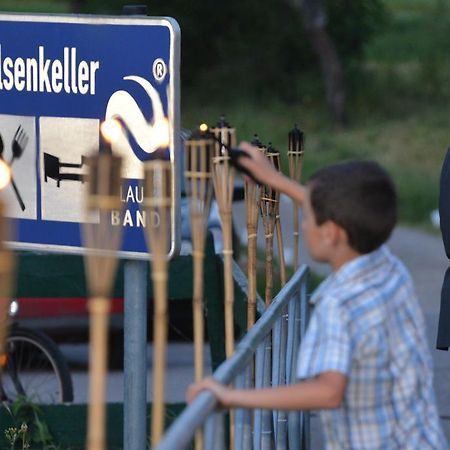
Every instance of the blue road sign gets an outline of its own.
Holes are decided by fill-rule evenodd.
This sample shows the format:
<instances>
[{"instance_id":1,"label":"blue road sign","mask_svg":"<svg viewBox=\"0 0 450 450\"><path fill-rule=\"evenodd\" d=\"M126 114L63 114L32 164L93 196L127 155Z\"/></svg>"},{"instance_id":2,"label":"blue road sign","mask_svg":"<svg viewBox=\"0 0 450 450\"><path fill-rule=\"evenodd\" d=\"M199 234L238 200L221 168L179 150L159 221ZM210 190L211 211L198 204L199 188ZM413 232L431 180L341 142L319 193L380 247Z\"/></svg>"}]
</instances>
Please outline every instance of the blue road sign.
<instances>
[{"instance_id":1,"label":"blue road sign","mask_svg":"<svg viewBox=\"0 0 450 450\"><path fill-rule=\"evenodd\" d=\"M144 162L157 156L172 160L172 206L169 257L178 251L179 235L178 201L179 191L177 180L179 145L179 75L180 31L175 20L167 18L0 14L0 157L11 164L13 179L1 194L7 206L7 215L13 219L17 232L12 244L15 248L73 253L84 253L81 225L85 220L84 203L86 188L83 177L86 172L86 157L99 151L99 125L106 118L120 116L124 125L122 133L111 148L124 159L122 196L123 210L112 212L111 224L124 229L121 257L148 258L144 229L148 221L140 207L143 200L142 184Z\"/></svg>"}]
</instances>

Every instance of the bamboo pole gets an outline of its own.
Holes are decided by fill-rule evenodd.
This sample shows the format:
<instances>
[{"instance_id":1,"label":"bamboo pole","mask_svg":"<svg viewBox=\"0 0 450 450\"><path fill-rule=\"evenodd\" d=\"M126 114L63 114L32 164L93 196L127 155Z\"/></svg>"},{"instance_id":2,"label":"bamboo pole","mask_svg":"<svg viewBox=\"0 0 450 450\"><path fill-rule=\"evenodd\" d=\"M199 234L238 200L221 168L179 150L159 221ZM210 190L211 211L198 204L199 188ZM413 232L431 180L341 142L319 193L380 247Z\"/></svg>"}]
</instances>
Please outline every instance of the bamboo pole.
<instances>
[{"instance_id":1,"label":"bamboo pole","mask_svg":"<svg viewBox=\"0 0 450 450\"><path fill-rule=\"evenodd\" d=\"M234 310L233 258L232 235L232 204L234 189L235 170L231 163L229 151L236 146L236 136L235 129L230 126L222 116L216 127L211 129L212 132L215 137L214 154L212 168L213 181L215 197L218 205L221 221L223 240L224 277L225 317L225 349L227 358L231 357L234 351ZM234 411L230 411L230 448L232 449L234 445Z\"/></svg>"},{"instance_id":2,"label":"bamboo pole","mask_svg":"<svg viewBox=\"0 0 450 450\"><path fill-rule=\"evenodd\" d=\"M218 204L222 227L223 239L225 306L225 327L226 357L228 358L234 353L234 317L233 313L234 301L234 292L232 267L233 259L232 236L232 203L234 187L235 170L230 162L229 149L236 146L235 129L230 127L223 117L212 131L216 138L212 169L215 197Z\"/></svg>"},{"instance_id":3,"label":"bamboo pole","mask_svg":"<svg viewBox=\"0 0 450 450\"><path fill-rule=\"evenodd\" d=\"M263 186L261 189L260 206L260 211L264 226L265 240L265 272L266 276L265 295L265 302L266 306L270 305L273 295L273 241L275 229L278 202L277 198L277 194L275 190L268 186ZM266 151L266 155L274 165L274 153L268 150L274 150L269 146Z\"/></svg>"},{"instance_id":4,"label":"bamboo pole","mask_svg":"<svg viewBox=\"0 0 450 450\"><path fill-rule=\"evenodd\" d=\"M258 208L259 188L257 184L247 180L244 185L245 191L246 223L247 227L248 243L247 271L248 283L247 321L247 331L251 328L255 322L256 312L256 275L257 269L256 265L257 255L257 241L258 219Z\"/></svg>"},{"instance_id":5,"label":"bamboo pole","mask_svg":"<svg viewBox=\"0 0 450 450\"><path fill-rule=\"evenodd\" d=\"M153 286L154 307L153 328L153 398L151 424L151 436L152 448L158 444L164 432L164 424L165 408L164 404L165 382L167 336L168 330L167 282L168 274L168 259L171 201L172 203L171 190L172 166L170 161L158 160L153 160L146 163L145 172L145 199L143 203L148 223L146 228L148 244L151 249L151 274Z\"/></svg>"},{"instance_id":6,"label":"bamboo pole","mask_svg":"<svg viewBox=\"0 0 450 450\"><path fill-rule=\"evenodd\" d=\"M15 266L15 260L14 253L5 245L5 241L10 240L10 225L9 220L4 217L5 208L3 202L0 202L0 379L7 362L7 352L6 341L9 333L10 321L9 311L11 300L13 284L13 277Z\"/></svg>"},{"instance_id":7,"label":"bamboo pole","mask_svg":"<svg viewBox=\"0 0 450 450\"><path fill-rule=\"evenodd\" d=\"M284 248L282 230L281 220L280 215L280 193L277 191L275 191L275 229L277 237L277 243L279 259L280 281L282 287L286 284L287 280L285 259L284 254ZM280 157L280 153L274 149L270 147L270 152L268 148L268 156L277 170L281 171Z\"/></svg>"},{"instance_id":8,"label":"bamboo pole","mask_svg":"<svg viewBox=\"0 0 450 450\"><path fill-rule=\"evenodd\" d=\"M246 222L248 239L247 254L248 299L247 308L247 331L254 325L256 316L257 274L257 239L259 211L260 191L259 185L252 181L245 181L244 187L245 191ZM265 153L265 149L256 134L250 143ZM253 379L253 374L251 378Z\"/></svg>"},{"instance_id":9,"label":"bamboo pole","mask_svg":"<svg viewBox=\"0 0 450 450\"><path fill-rule=\"evenodd\" d=\"M299 183L301 182L302 168L302 162L304 154L304 133L295 125L293 130L290 131L288 135L288 149L289 171L290 178L291 178ZM294 248L294 259L293 263L296 270L299 265L299 236L300 232L299 219L299 205L293 200L293 226Z\"/></svg>"},{"instance_id":10,"label":"bamboo pole","mask_svg":"<svg viewBox=\"0 0 450 450\"><path fill-rule=\"evenodd\" d=\"M120 245L121 237L121 227L112 227L111 222L111 211L121 209L120 188L121 158L117 157L106 151L104 146L99 154L88 158L89 175L88 180L88 193L86 205L87 217L83 229L83 235L87 251L85 261L86 277L90 293L88 308L90 314L89 387L88 424L87 450L104 450L106 446L105 425L106 427L105 391L107 367L108 337L108 328L110 305L110 296L117 265L117 259L115 254Z\"/></svg>"},{"instance_id":11,"label":"bamboo pole","mask_svg":"<svg viewBox=\"0 0 450 450\"><path fill-rule=\"evenodd\" d=\"M185 163L186 193L189 200L191 225L193 266L194 270L193 303L194 341L195 382L200 382L204 375L204 360L203 356L204 336L204 310L203 291L204 281L203 277L204 265L204 257L207 227L212 198L212 183L211 162L214 144L212 135L205 130L193 133L185 142ZM195 443L196 450L203 450L203 433L200 429L196 434Z\"/></svg>"}]
</instances>

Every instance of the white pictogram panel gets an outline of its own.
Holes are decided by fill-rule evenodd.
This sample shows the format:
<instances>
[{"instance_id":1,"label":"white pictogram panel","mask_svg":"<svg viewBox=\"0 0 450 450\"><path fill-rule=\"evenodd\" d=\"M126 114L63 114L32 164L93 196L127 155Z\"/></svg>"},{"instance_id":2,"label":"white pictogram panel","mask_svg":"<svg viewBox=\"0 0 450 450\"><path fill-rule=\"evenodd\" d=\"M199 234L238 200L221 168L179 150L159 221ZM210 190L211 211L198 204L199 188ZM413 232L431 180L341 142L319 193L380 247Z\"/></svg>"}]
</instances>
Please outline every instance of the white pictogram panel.
<instances>
[{"instance_id":1,"label":"white pictogram panel","mask_svg":"<svg viewBox=\"0 0 450 450\"><path fill-rule=\"evenodd\" d=\"M4 159L11 167L12 178L10 183L1 191L1 196L6 205L6 216L21 219L36 219L37 215L36 163L36 144L35 117L10 115L0 115L0 157Z\"/></svg>"},{"instance_id":2,"label":"white pictogram panel","mask_svg":"<svg viewBox=\"0 0 450 450\"><path fill-rule=\"evenodd\" d=\"M87 185L84 181L84 176L87 172L86 157L98 152L99 142L99 120L95 119L67 118L41 117L39 121L40 133L40 176L42 215L42 220L49 220L69 222L84 222L84 200L86 196Z\"/></svg>"}]
</instances>

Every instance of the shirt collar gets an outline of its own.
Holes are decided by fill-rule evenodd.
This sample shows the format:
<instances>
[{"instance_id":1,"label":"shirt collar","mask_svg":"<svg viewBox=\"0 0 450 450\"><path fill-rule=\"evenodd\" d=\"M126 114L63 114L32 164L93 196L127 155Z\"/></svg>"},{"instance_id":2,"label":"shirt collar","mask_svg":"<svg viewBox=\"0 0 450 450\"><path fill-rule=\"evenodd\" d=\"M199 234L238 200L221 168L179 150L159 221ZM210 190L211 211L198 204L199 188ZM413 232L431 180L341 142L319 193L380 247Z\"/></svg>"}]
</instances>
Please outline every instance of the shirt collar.
<instances>
[{"instance_id":1,"label":"shirt collar","mask_svg":"<svg viewBox=\"0 0 450 450\"><path fill-rule=\"evenodd\" d=\"M390 252L386 245L382 245L381 247L367 254L363 254L352 260L345 263L335 272L331 273L318 287L313 294L310 300L310 304L315 305L323 295L323 294L329 287L333 285L337 286L349 281L357 276L361 272L371 266L375 265L390 254Z\"/></svg>"}]
</instances>

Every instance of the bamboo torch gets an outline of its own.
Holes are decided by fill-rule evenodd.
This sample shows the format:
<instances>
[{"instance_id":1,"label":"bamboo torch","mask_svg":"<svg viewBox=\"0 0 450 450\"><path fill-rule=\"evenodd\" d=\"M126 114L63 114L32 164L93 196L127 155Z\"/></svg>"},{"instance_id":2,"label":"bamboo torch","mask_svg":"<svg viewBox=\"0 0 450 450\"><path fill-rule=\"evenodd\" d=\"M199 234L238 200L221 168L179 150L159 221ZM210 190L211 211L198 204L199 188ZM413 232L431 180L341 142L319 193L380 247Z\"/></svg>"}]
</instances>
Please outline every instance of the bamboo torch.
<instances>
[{"instance_id":1,"label":"bamboo torch","mask_svg":"<svg viewBox=\"0 0 450 450\"><path fill-rule=\"evenodd\" d=\"M9 310L11 299L13 283L13 276L15 265L15 260L13 252L5 246L5 241L10 239L9 221L4 216L4 207L3 202L0 202L0 380L3 371L7 363L7 354L6 341L9 331L10 320L9 319ZM2 396L0 391L0 400Z\"/></svg>"},{"instance_id":2,"label":"bamboo torch","mask_svg":"<svg viewBox=\"0 0 450 450\"><path fill-rule=\"evenodd\" d=\"M223 239L224 274L225 294L225 325L226 357L228 358L233 354L234 348L234 317L233 312L234 300L233 279L232 266L233 260L232 237L232 203L234 187L235 170L230 161L229 149L236 146L235 129L230 127L223 116L218 124L211 130L216 137L215 141L213 163L212 167L215 196L218 204L222 227Z\"/></svg>"},{"instance_id":3,"label":"bamboo torch","mask_svg":"<svg viewBox=\"0 0 450 450\"><path fill-rule=\"evenodd\" d=\"M248 242L247 253L248 251L247 264L248 290L247 317L247 331L255 324L256 308L256 284L257 238L259 206L260 189L257 183L250 181L245 181L244 187L245 191L246 223L247 227ZM264 148L256 134L250 144L264 151Z\"/></svg>"},{"instance_id":4,"label":"bamboo torch","mask_svg":"<svg viewBox=\"0 0 450 450\"><path fill-rule=\"evenodd\" d=\"M167 338L168 329L167 289L170 218L172 200L171 191L171 176L172 169L170 161L160 160L153 160L146 163L145 170L145 199L143 203L147 220L147 240L152 253L151 275L153 286L154 307L153 328L153 397L151 427L151 433L152 447L156 446L162 437L164 429L164 402L165 380Z\"/></svg>"},{"instance_id":5,"label":"bamboo torch","mask_svg":"<svg viewBox=\"0 0 450 450\"><path fill-rule=\"evenodd\" d=\"M295 125L288 135L288 149L289 171L289 176L300 184L302 172L302 161L304 153L304 133ZM293 226L294 248L294 269L296 270L299 264L299 205L293 200Z\"/></svg>"},{"instance_id":6,"label":"bamboo torch","mask_svg":"<svg viewBox=\"0 0 450 450\"><path fill-rule=\"evenodd\" d=\"M203 299L203 269L207 224L210 211L213 189L211 167L214 142L211 134L207 132L207 126L202 124L199 131L193 133L185 142L185 163L186 193L189 199L192 242L193 270L194 268L193 305L194 339L195 381L200 383L204 374L203 368L204 364L203 353L204 338ZM200 430L196 435L196 449L201 450L203 446L203 435Z\"/></svg>"},{"instance_id":7,"label":"bamboo torch","mask_svg":"<svg viewBox=\"0 0 450 450\"><path fill-rule=\"evenodd\" d=\"M280 215L280 193L275 190L275 229L277 237L277 243L279 259L280 274L280 278L281 286L285 285L287 280L286 271L286 267L284 253L284 248ZM272 147L270 143L269 144L267 156L277 170L279 171L281 170L280 159L280 153Z\"/></svg>"},{"instance_id":8,"label":"bamboo torch","mask_svg":"<svg viewBox=\"0 0 450 450\"><path fill-rule=\"evenodd\" d=\"M204 329L203 318L203 265L207 225L212 199L212 182L211 163L214 141L207 133L195 132L185 141L185 166L186 192L189 200L192 237L194 272L193 312L194 322L195 366L195 380L200 382L203 377L203 348L204 340L203 333Z\"/></svg>"},{"instance_id":9,"label":"bamboo torch","mask_svg":"<svg viewBox=\"0 0 450 450\"><path fill-rule=\"evenodd\" d=\"M111 211L121 209L120 191L121 169L121 158L112 154L109 148L103 145L97 155L89 157L87 163L89 168L88 183L88 192L86 204L87 220L83 227L83 232L85 244L88 250L85 259L86 277L90 293L88 304L90 315L90 353L88 427L87 450L102 450L106 449L105 426L106 422L105 409L105 386L107 367L108 335L108 324L110 308L110 297L117 266L116 252L120 246L121 238L121 227L113 226L111 222ZM109 126L120 128L120 124L107 121L102 126L102 132L104 136L109 133Z\"/></svg>"},{"instance_id":10,"label":"bamboo torch","mask_svg":"<svg viewBox=\"0 0 450 450\"><path fill-rule=\"evenodd\" d=\"M268 186L265 185L261 187L260 206L260 211L264 226L265 240L265 272L266 276L265 295L265 302L266 306L269 306L272 300L273 290L273 241L277 211L277 206L276 191ZM266 152L267 157L273 162L273 153Z\"/></svg>"}]
</instances>

